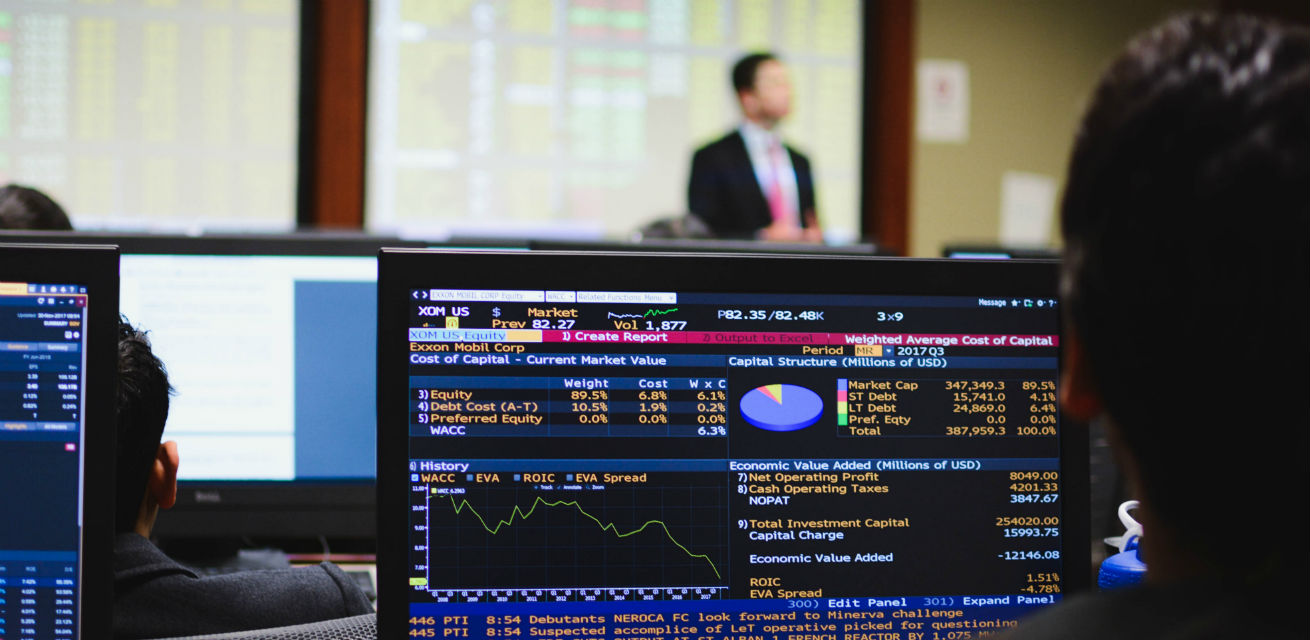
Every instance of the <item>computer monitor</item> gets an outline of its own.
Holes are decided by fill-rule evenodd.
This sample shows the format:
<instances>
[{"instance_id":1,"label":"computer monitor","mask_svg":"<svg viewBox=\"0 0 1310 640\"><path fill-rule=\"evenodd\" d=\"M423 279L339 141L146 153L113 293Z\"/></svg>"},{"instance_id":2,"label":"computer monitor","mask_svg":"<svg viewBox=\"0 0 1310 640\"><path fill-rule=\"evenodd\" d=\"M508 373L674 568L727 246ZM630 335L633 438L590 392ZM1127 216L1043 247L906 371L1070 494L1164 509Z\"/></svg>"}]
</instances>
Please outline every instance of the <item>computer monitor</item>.
<instances>
[{"instance_id":1,"label":"computer monitor","mask_svg":"<svg viewBox=\"0 0 1310 640\"><path fill-rule=\"evenodd\" d=\"M785 637L850 634L942 638L998 631L1089 583L1085 435L1065 428L1056 403L1060 334L1055 264L771 256L612 254L493 254L384 250L379 259L379 576L380 636L455 637Z\"/></svg>"},{"instance_id":2,"label":"computer monitor","mask_svg":"<svg viewBox=\"0 0 1310 640\"><path fill-rule=\"evenodd\" d=\"M181 456L179 503L159 519L156 531L164 538L253 536L278 538L327 537L369 539L374 535L375 352L376 252L390 240L354 239L280 238L179 239L124 244L122 309L127 316L149 330L154 350L164 362L175 390L164 438L178 441Z\"/></svg>"},{"instance_id":3,"label":"computer monitor","mask_svg":"<svg viewBox=\"0 0 1310 640\"><path fill-rule=\"evenodd\" d=\"M205 236L70 234L65 237L83 242L109 242L122 247L122 311L131 322L145 329L175 388L164 438L178 441L180 452L178 503L159 517L154 533L172 549L190 557L204 550L177 548L185 539L249 539L286 546L294 539L317 540L321 535L342 543L336 548L371 551L374 528L376 253L381 246L424 246L392 238L309 233L305 234ZM49 235L27 234L21 238L40 239ZM364 541L362 545L346 546L346 540Z\"/></svg>"},{"instance_id":4,"label":"computer monitor","mask_svg":"<svg viewBox=\"0 0 1310 640\"><path fill-rule=\"evenodd\" d=\"M117 374L118 255L114 247L26 246L0 244L0 524L0 638L99 638L111 627L115 432L114 398Z\"/></svg>"}]
</instances>

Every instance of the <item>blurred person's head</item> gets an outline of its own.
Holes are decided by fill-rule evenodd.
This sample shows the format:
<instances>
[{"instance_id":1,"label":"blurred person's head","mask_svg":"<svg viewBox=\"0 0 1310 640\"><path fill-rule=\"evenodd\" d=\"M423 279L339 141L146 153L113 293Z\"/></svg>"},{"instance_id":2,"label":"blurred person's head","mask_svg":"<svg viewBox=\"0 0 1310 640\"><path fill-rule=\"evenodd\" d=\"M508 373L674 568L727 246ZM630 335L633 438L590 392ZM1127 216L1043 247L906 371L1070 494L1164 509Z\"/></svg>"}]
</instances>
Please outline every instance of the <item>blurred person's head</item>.
<instances>
[{"instance_id":1,"label":"blurred person's head","mask_svg":"<svg viewBox=\"0 0 1310 640\"><path fill-rule=\"evenodd\" d=\"M746 55L733 66L732 79L743 115L746 119L769 130L790 113L792 96L790 79L785 65L772 53L764 52Z\"/></svg>"},{"instance_id":2,"label":"blurred person's head","mask_svg":"<svg viewBox=\"0 0 1310 640\"><path fill-rule=\"evenodd\" d=\"M1186 14L1168 21L1134 40L1102 77L1077 135L1062 205L1063 234L1066 247L1062 288L1068 326L1061 390L1063 411L1077 419L1104 419L1118 456L1144 505L1143 556L1156 579L1168 580L1206 573L1249 579L1306 559L1310 502L1310 312L1310 32L1247 17Z\"/></svg>"},{"instance_id":3,"label":"blurred person's head","mask_svg":"<svg viewBox=\"0 0 1310 640\"><path fill-rule=\"evenodd\" d=\"M53 200L40 191L29 187L13 184L0 187L0 229L23 230L44 230L65 231L74 229L65 211Z\"/></svg>"},{"instance_id":4,"label":"blurred person's head","mask_svg":"<svg viewBox=\"0 0 1310 640\"><path fill-rule=\"evenodd\" d=\"M176 442L161 442L169 408L169 397L172 390L163 363L153 354L148 336L123 319L119 322L118 341L118 385L116 399L117 420L116 501L115 532L136 532L148 538L159 508L170 508L176 499L178 458Z\"/></svg>"}]
</instances>

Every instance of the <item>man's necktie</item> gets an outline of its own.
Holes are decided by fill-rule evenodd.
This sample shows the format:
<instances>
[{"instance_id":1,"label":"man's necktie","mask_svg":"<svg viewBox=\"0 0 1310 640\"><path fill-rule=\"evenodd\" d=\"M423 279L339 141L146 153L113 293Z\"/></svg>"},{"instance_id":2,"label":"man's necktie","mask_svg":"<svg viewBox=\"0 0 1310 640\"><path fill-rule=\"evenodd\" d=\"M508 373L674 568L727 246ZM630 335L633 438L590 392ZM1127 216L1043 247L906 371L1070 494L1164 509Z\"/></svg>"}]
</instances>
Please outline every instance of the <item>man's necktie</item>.
<instances>
[{"instance_id":1,"label":"man's necktie","mask_svg":"<svg viewBox=\"0 0 1310 640\"><path fill-rule=\"evenodd\" d=\"M794 217L784 195L781 183L780 157L783 149L776 139L770 142L769 152L771 171L771 180L768 190L768 201L773 221L776 223L781 222L794 222Z\"/></svg>"}]
</instances>

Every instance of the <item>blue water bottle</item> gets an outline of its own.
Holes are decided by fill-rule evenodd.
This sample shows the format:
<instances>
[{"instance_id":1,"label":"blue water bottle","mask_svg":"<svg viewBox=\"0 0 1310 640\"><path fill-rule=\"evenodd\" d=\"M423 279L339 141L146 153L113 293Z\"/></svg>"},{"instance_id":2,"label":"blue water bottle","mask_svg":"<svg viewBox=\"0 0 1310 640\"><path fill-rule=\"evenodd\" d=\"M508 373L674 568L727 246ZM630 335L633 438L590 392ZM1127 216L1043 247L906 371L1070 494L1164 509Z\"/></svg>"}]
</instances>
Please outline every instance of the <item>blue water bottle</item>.
<instances>
[{"instance_id":1,"label":"blue water bottle","mask_svg":"<svg viewBox=\"0 0 1310 640\"><path fill-rule=\"evenodd\" d=\"M1126 528L1124 535L1105 539L1105 543L1118 548L1119 552L1105 559L1101 564L1098 577L1098 585L1103 590L1117 589L1141 583L1146 575L1147 567L1140 557L1140 541L1143 530L1140 524L1127 513L1139 505L1138 500L1124 502L1118 509L1119 518Z\"/></svg>"}]
</instances>

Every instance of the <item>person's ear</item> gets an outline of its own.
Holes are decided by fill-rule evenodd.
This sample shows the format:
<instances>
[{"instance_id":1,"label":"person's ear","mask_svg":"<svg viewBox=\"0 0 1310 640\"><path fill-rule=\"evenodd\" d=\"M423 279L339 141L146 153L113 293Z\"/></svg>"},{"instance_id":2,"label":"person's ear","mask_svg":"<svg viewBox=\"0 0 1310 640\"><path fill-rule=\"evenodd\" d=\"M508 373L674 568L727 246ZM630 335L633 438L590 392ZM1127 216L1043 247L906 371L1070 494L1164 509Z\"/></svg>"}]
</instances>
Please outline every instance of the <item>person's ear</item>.
<instances>
[{"instance_id":1,"label":"person's ear","mask_svg":"<svg viewBox=\"0 0 1310 640\"><path fill-rule=\"evenodd\" d=\"M1070 330L1065 332L1063 346L1063 365L1060 376L1059 399L1061 409L1070 417L1083 422L1088 422L1101 413L1103 408L1102 399L1091 373L1084 346L1075 331Z\"/></svg>"},{"instance_id":2,"label":"person's ear","mask_svg":"<svg viewBox=\"0 0 1310 640\"><path fill-rule=\"evenodd\" d=\"M759 101L758 97L753 89L738 91L737 95L743 114L749 117L753 117L758 110L759 106Z\"/></svg>"},{"instance_id":3,"label":"person's ear","mask_svg":"<svg viewBox=\"0 0 1310 640\"><path fill-rule=\"evenodd\" d=\"M180 460L176 441L168 441L160 444L155 457L147 483L147 492L162 509L169 509L175 504L177 493L177 474Z\"/></svg>"}]
</instances>

